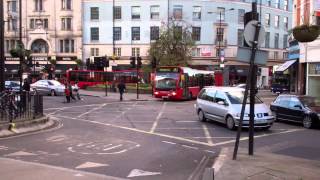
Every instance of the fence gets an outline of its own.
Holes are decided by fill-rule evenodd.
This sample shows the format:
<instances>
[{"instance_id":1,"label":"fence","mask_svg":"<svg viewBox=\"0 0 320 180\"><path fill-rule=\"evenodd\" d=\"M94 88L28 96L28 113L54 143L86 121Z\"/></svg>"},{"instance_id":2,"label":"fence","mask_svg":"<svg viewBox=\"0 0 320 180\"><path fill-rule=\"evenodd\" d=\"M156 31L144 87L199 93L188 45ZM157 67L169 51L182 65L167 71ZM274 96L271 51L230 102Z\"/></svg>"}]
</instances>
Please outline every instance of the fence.
<instances>
[{"instance_id":1,"label":"fence","mask_svg":"<svg viewBox=\"0 0 320 180\"><path fill-rule=\"evenodd\" d=\"M22 92L22 94L9 92L5 92L7 93L2 93L0 96L0 124L7 123L12 123L22 121L26 121L38 118L43 116L43 98L41 95L33 93L27 92Z\"/></svg>"}]
</instances>

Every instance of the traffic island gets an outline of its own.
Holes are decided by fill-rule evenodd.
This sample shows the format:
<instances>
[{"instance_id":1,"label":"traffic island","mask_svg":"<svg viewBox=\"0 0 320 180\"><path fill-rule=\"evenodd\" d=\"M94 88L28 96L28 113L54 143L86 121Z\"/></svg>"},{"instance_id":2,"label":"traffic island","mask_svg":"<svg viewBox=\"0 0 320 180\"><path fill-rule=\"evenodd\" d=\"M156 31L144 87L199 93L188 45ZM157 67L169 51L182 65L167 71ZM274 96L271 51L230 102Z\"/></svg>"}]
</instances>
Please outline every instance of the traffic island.
<instances>
[{"instance_id":1,"label":"traffic island","mask_svg":"<svg viewBox=\"0 0 320 180\"><path fill-rule=\"evenodd\" d=\"M311 160L304 159L288 156L269 153L256 152L254 156L249 156L246 149L240 149L236 160L232 160L232 156L233 152L231 149L228 149L223 152L225 152L218 157L213 166L215 175L214 178L216 180L232 180L236 179L243 180L250 179L250 180L273 179L318 179L320 176L320 162Z\"/></svg>"},{"instance_id":2,"label":"traffic island","mask_svg":"<svg viewBox=\"0 0 320 180\"><path fill-rule=\"evenodd\" d=\"M22 134L31 133L29 132L34 132L54 127L57 125L57 121L53 120L54 119L47 117L49 116L45 116L34 119L22 121L19 121L11 123L4 123L0 124L0 138Z\"/></svg>"}]
</instances>

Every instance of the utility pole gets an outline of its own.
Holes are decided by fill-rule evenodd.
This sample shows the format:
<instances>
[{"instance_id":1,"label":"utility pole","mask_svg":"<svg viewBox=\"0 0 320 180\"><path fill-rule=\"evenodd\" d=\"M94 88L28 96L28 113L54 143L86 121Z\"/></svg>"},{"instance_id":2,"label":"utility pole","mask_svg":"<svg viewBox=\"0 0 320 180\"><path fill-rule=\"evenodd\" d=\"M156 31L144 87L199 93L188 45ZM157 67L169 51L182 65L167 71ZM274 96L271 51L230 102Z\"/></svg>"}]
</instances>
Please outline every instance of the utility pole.
<instances>
[{"instance_id":1,"label":"utility pole","mask_svg":"<svg viewBox=\"0 0 320 180\"><path fill-rule=\"evenodd\" d=\"M5 86L4 69L4 63L5 59L4 54L4 13L3 0L0 0L0 21L1 25L0 32L0 92L4 91L5 90Z\"/></svg>"},{"instance_id":2,"label":"utility pole","mask_svg":"<svg viewBox=\"0 0 320 180\"><path fill-rule=\"evenodd\" d=\"M24 53L24 48L22 40L22 0L19 0L19 39L20 49L21 47ZM20 95L22 92L22 77L23 71L22 73L23 69L22 66L24 55L20 54L20 55L19 59L20 57L19 69L20 85Z\"/></svg>"},{"instance_id":3,"label":"utility pole","mask_svg":"<svg viewBox=\"0 0 320 180\"><path fill-rule=\"evenodd\" d=\"M136 71L137 75L136 73L137 77L136 75L137 80L136 89L137 95L137 99L139 99L139 71L138 58L139 57L135 56L136 66Z\"/></svg>"}]
</instances>

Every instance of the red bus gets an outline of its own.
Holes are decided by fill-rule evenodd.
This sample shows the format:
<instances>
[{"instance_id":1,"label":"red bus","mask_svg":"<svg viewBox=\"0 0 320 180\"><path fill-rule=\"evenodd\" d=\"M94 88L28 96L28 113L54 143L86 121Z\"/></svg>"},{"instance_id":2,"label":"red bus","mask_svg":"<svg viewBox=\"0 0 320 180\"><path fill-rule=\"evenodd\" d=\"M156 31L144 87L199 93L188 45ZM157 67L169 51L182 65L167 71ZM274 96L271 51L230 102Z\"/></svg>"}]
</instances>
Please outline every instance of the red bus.
<instances>
[{"instance_id":1,"label":"red bus","mask_svg":"<svg viewBox=\"0 0 320 180\"><path fill-rule=\"evenodd\" d=\"M120 81L124 81L124 83L136 83L137 81L137 74L136 70L124 70L108 72L108 71L85 70L68 70L66 73L66 77L69 82L70 80L71 84L73 84L78 81L78 84L79 88L83 89L88 86L93 86L99 84L105 84L106 82L109 84L113 83L117 83ZM139 71L139 75L140 77L140 73Z\"/></svg>"},{"instance_id":2,"label":"red bus","mask_svg":"<svg viewBox=\"0 0 320 180\"><path fill-rule=\"evenodd\" d=\"M168 66L163 67L158 67L155 72L153 79L153 87L154 97L158 98L167 99L178 100L187 99L191 99L196 97L201 89L205 86L209 86L214 85L214 71L208 71L192 69L188 67Z\"/></svg>"}]
</instances>

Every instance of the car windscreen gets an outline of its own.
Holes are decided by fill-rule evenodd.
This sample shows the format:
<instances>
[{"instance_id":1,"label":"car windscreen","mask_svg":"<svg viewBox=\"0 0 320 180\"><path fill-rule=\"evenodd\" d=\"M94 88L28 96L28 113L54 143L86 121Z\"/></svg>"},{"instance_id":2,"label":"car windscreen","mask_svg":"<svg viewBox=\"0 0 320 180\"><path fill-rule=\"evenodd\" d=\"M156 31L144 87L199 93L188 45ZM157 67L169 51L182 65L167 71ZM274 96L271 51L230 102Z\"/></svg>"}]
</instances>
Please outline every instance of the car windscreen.
<instances>
[{"instance_id":1,"label":"car windscreen","mask_svg":"<svg viewBox=\"0 0 320 180\"><path fill-rule=\"evenodd\" d=\"M242 104L244 97L244 91L228 91L230 92L226 92L226 94L232 105L233 104ZM255 97L255 102L256 104L260 104L263 103L256 95ZM248 105L250 102L250 95L248 95L247 102Z\"/></svg>"},{"instance_id":2,"label":"car windscreen","mask_svg":"<svg viewBox=\"0 0 320 180\"><path fill-rule=\"evenodd\" d=\"M319 99L315 98L316 97L307 96L305 97L301 97L299 98L302 103L305 107L313 107L320 106L320 103Z\"/></svg>"},{"instance_id":3,"label":"car windscreen","mask_svg":"<svg viewBox=\"0 0 320 180\"><path fill-rule=\"evenodd\" d=\"M169 90L176 89L176 83L178 79L179 75L178 73L157 73L157 74L155 78L155 88L161 90Z\"/></svg>"}]
</instances>

